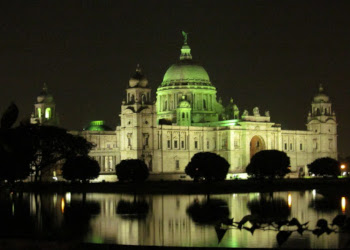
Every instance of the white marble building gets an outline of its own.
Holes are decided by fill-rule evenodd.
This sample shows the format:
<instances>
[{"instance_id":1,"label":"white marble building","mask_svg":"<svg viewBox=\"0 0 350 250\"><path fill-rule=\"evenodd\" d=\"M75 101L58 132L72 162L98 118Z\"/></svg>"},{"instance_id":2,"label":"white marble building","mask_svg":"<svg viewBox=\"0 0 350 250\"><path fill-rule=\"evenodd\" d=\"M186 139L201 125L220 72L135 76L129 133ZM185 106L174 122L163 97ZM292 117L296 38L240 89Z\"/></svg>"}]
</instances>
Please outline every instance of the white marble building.
<instances>
[{"instance_id":1,"label":"white marble building","mask_svg":"<svg viewBox=\"0 0 350 250\"><path fill-rule=\"evenodd\" d=\"M307 120L306 130L283 130L280 124L272 123L269 110L262 114L256 106L251 114L245 109L242 113L232 100L226 107L222 105L221 99L217 100L216 90L204 68L193 61L190 48L186 42L181 49L180 61L172 65L165 74L163 81L157 89L155 102L151 95L151 89L139 66L129 82L129 86L126 90L126 98L121 105L120 124L115 130L110 129L104 125L103 121L95 121L83 131L71 131L75 134L79 134L97 145L90 155L100 162L101 172L100 180L115 180L115 165L124 159L141 159L145 161L151 173L151 178L158 179L174 179L185 178L184 170L193 155L199 152L210 151L223 156L230 164L230 173L235 174L243 173L251 158L256 152L265 149L277 149L287 153L291 161L291 170L296 173L317 158L328 156L337 159L337 126L335 114L329 97L325 93L321 85L313 99ZM41 123L50 122L50 117L56 117L52 98L45 86L42 97L35 106L35 111L32 116L32 121ZM42 113L46 106L50 107L52 112L47 116ZM50 102L45 102L45 93L49 96Z\"/></svg>"}]
</instances>

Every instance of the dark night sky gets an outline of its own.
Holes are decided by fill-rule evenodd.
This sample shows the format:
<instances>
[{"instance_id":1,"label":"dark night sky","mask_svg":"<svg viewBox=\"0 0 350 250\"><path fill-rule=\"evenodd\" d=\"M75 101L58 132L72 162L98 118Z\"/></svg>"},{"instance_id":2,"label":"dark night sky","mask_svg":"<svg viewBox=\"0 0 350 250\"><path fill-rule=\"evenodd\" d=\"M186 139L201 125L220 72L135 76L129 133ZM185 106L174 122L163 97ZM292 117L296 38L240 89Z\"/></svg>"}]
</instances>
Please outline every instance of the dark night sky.
<instances>
[{"instance_id":1,"label":"dark night sky","mask_svg":"<svg viewBox=\"0 0 350 250\"><path fill-rule=\"evenodd\" d=\"M226 103L232 96L241 111L259 106L261 113L269 109L273 121L282 124L283 129L304 129L312 98L319 84L323 84L332 101L338 120L338 144L340 154L350 155L348 144L350 140L349 90L350 74L350 1L344 1L203 1L109 1L105 0L75 1L19 1L13 0L0 2L0 113L13 101L19 106L21 119L30 116L35 100L45 81L55 99L62 126L68 129L81 129L91 120L103 119L114 128L119 122L120 107L128 81L138 62L143 67L153 90L153 98L167 68L178 60L182 42L181 29L190 32L189 41L194 59L202 64L208 72L212 82Z\"/></svg>"}]
</instances>

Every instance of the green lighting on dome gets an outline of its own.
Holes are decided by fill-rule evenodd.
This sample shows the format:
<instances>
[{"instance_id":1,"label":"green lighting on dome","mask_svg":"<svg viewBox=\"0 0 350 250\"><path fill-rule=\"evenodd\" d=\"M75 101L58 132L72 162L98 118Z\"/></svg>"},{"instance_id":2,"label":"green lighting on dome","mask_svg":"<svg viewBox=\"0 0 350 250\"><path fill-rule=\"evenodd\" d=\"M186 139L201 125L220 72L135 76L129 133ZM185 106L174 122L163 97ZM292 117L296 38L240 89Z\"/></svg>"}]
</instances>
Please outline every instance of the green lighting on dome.
<instances>
[{"instance_id":1,"label":"green lighting on dome","mask_svg":"<svg viewBox=\"0 0 350 250\"><path fill-rule=\"evenodd\" d=\"M105 121L101 120L94 120L96 121L91 121L88 126L84 128L84 130L91 131L111 131L112 129L105 124Z\"/></svg>"},{"instance_id":2,"label":"green lighting on dome","mask_svg":"<svg viewBox=\"0 0 350 250\"><path fill-rule=\"evenodd\" d=\"M99 126L104 125L104 121L102 120L98 120L96 121L92 121L91 120L90 125L95 126Z\"/></svg>"}]
</instances>

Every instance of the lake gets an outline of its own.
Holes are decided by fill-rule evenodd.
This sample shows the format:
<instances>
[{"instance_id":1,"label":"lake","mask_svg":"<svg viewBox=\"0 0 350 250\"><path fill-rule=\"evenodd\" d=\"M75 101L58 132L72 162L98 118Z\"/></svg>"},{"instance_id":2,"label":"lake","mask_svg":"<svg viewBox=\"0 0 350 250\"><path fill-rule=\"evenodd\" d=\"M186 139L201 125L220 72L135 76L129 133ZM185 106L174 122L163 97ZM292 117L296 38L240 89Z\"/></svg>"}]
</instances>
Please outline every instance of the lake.
<instances>
[{"instance_id":1,"label":"lake","mask_svg":"<svg viewBox=\"0 0 350 250\"><path fill-rule=\"evenodd\" d=\"M0 231L1 238L32 238L55 240L75 240L91 243L100 243L134 245L204 247L274 248L279 246L277 240L278 228L277 224L295 218L302 224L308 222L301 233L296 232L297 226L281 224L280 230L288 232L279 234L283 238L281 247L306 248L342 248L349 245L349 233L325 232L318 236L319 230L313 232L319 219L324 219L330 224L335 216L340 215L349 216L349 197L340 193L335 194L320 190L264 193L245 193L214 195L146 195L88 193L86 195L73 193L57 194L36 194L32 193L1 195L0 202L0 219L4 225ZM239 227L239 222L247 215L251 215L249 221ZM328 225L330 229L339 229L335 227Z\"/></svg>"}]
</instances>

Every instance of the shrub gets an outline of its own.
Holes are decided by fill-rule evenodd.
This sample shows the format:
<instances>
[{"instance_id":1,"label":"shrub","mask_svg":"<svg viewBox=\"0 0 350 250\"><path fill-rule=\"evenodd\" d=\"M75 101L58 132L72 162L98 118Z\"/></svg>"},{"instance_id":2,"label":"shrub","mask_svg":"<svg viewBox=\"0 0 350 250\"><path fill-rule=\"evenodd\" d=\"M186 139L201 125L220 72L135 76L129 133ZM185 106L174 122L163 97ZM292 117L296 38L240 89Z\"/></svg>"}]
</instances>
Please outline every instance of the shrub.
<instances>
[{"instance_id":1,"label":"shrub","mask_svg":"<svg viewBox=\"0 0 350 250\"><path fill-rule=\"evenodd\" d=\"M308 164L309 173L314 174L317 176L331 176L335 177L341 174L340 167L340 163L336 160L332 158L328 157L323 157L325 158L321 158L317 159L310 164Z\"/></svg>"},{"instance_id":2,"label":"shrub","mask_svg":"<svg viewBox=\"0 0 350 250\"><path fill-rule=\"evenodd\" d=\"M132 159L128 160L123 160L117 165L116 166L116 174L119 180L122 181L128 181L139 182L144 181L148 178L149 174L149 171L147 166L143 161L136 159Z\"/></svg>"},{"instance_id":3,"label":"shrub","mask_svg":"<svg viewBox=\"0 0 350 250\"><path fill-rule=\"evenodd\" d=\"M84 182L88 182L89 180L94 179L98 177L100 172L100 167L97 161L87 156L76 156L78 157L71 158L66 161L62 168L63 179L64 178L68 180L75 181L80 180Z\"/></svg>"},{"instance_id":4,"label":"shrub","mask_svg":"<svg viewBox=\"0 0 350 250\"><path fill-rule=\"evenodd\" d=\"M276 150L264 150L255 154L252 158L249 164L246 169L247 174L251 177L256 178L265 178L263 177L272 178L278 177L283 178L286 174L290 172L290 160L286 153Z\"/></svg>"},{"instance_id":5,"label":"shrub","mask_svg":"<svg viewBox=\"0 0 350 250\"><path fill-rule=\"evenodd\" d=\"M201 178L203 178L207 181L225 180L230 164L226 160L226 159L214 153L206 152L201 152L194 155L191 160L188 164L185 169L185 173L196 181Z\"/></svg>"}]
</instances>

